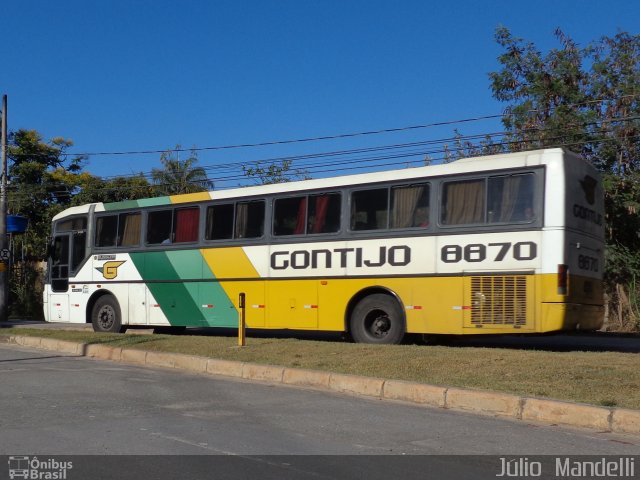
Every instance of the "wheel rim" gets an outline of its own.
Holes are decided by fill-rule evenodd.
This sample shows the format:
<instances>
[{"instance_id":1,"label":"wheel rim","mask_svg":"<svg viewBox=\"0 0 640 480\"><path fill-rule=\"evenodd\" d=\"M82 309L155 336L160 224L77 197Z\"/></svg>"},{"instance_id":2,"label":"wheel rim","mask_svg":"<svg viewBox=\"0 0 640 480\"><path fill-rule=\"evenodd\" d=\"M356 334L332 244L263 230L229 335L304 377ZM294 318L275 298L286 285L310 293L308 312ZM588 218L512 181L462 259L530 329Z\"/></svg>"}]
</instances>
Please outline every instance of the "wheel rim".
<instances>
[{"instance_id":1,"label":"wheel rim","mask_svg":"<svg viewBox=\"0 0 640 480\"><path fill-rule=\"evenodd\" d=\"M372 310L367 315L365 319L365 329L373 338L380 339L385 337L388 335L392 325L391 320L386 312L382 310Z\"/></svg>"},{"instance_id":2,"label":"wheel rim","mask_svg":"<svg viewBox=\"0 0 640 480\"><path fill-rule=\"evenodd\" d=\"M113 308L108 305L104 305L98 312L97 319L98 317L98 323L101 329L108 330L112 328L115 322L115 312Z\"/></svg>"}]
</instances>

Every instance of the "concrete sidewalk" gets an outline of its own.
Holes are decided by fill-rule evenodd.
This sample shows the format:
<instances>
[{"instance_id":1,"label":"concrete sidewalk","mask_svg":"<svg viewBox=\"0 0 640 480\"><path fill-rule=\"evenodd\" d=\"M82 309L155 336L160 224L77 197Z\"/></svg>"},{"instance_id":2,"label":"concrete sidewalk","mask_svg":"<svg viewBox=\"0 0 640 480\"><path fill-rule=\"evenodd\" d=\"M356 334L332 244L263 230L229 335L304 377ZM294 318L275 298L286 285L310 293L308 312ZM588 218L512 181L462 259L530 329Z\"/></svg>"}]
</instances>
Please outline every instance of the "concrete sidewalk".
<instances>
[{"instance_id":1,"label":"concrete sidewalk","mask_svg":"<svg viewBox=\"0 0 640 480\"><path fill-rule=\"evenodd\" d=\"M42 349L136 365L176 369L204 375L219 375L257 381L327 390L354 395L407 402L423 406L459 410L477 414L506 417L527 422L535 422L550 425L563 425L619 433L640 435L640 411L620 408L612 408L547 399L527 397L501 393L460 388L436 386L412 382L359 376L225 360L181 354L156 352L94 344L89 344L53 339L10 334L0 336L2 343Z\"/></svg>"}]
</instances>

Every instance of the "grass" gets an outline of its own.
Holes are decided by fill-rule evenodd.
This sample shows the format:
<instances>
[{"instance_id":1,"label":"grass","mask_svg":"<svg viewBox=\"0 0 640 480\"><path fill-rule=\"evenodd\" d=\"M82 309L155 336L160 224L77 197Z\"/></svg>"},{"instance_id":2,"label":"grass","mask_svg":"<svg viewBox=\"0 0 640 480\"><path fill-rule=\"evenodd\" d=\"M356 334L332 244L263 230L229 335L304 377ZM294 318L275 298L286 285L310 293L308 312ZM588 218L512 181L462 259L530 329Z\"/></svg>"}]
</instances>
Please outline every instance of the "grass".
<instances>
[{"instance_id":1,"label":"grass","mask_svg":"<svg viewBox=\"0 0 640 480\"><path fill-rule=\"evenodd\" d=\"M209 336L132 335L96 334L92 332L13 328L9 333L61 339L89 343L101 343L123 347L166 352L175 352L223 359L328 371L418 382L437 385L473 388L505 392L518 395L544 397L601 405L640 409L640 356L636 353L571 351L567 352L489 348L411 345L381 346L287 338L247 338L247 347L239 348L235 337Z\"/></svg>"}]
</instances>

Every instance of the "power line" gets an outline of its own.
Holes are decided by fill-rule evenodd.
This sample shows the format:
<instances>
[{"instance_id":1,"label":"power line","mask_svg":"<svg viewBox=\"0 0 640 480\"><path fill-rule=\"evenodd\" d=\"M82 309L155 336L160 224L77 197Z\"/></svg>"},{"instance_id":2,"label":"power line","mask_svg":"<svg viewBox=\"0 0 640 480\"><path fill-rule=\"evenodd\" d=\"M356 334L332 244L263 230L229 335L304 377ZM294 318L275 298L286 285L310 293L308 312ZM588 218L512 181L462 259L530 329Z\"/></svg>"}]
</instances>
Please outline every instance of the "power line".
<instances>
[{"instance_id":1,"label":"power line","mask_svg":"<svg viewBox=\"0 0 640 480\"><path fill-rule=\"evenodd\" d=\"M399 127L321 136L293 139L226 145L187 148L134 150L129 151L95 152L60 152L60 156L74 156L78 157L87 156L99 156L112 155L116 156L133 155L160 154L170 152L213 151L281 145L340 139L385 134L459 124L469 123L478 121L515 116L508 108L503 113L437 122ZM630 94L617 97L595 99L577 103L557 105L548 109L529 109L526 113L539 113L560 108L570 108L632 98L640 97L640 94ZM39 154L34 152L26 155L46 155L45 153Z\"/></svg>"},{"instance_id":2,"label":"power line","mask_svg":"<svg viewBox=\"0 0 640 480\"><path fill-rule=\"evenodd\" d=\"M518 139L508 142L493 142L497 138L512 135L514 132L505 131L463 136L459 135L439 139L345 150L315 153L295 156L280 157L206 166L202 167L205 171L215 169L217 174L230 173L207 181L215 181L219 190L221 182L230 182L236 180L247 180L246 173L236 174L238 167L285 161L304 161L296 164L296 170L284 174L296 176L303 168L302 173L321 173L368 168L378 168L391 165L387 163L382 164L378 162L389 160L398 160L441 153L447 150L448 142L457 142L455 148L479 147L469 142L473 140L488 139L492 142L488 145L494 148L502 146L517 144L534 144L544 140L540 138ZM601 127L607 124L639 120L638 115L596 122L573 124L565 124L561 135L544 139L546 142L566 137L562 133L575 134L570 130L575 127L582 128L593 126ZM544 132L547 128L543 125L539 127L532 127L521 132L516 132L527 134ZM445 145L444 150L408 150L409 148L435 146L440 144ZM360 154L368 154L382 152L392 150L401 150L394 155L360 156ZM354 168L344 167L345 162L360 164L368 163L370 164ZM308 162L323 158L339 158L332 162ZM119 177L119 178L135 178L141 174L145 178L151 174L142 173ZM566 144L571 145L597 142L599 139L588 139L578 143ZM50 194L73 195L73 192L59 191ZM414 161L402 161L406 166L418 162ZM329 167L341 167L328 170L321 170ZM120 188L124 190L131 190L129 186ZM600 134L608 132L598 129ZM601 141L608 141L613 139L605 139ZM118 177L104 177L108 179ZM439 160L434 157L433 161ZM14 197L17 192L13 191Z\"/></svg>"},{"instance_id":3,"label":"power line","mask_svg":"<svg viewBox=\"0 0 640 480\"><path fill-rule=\"evenodd\" d=\"M444 154L443 156L430 158L430 160L436 162L451 159L446 154L448 150L444 148L438 150L406 152L399 154L365 158L351 161L348 166L344 162L339 162L340 167L334 163L320 163L313 166L313 173L319 173L353 171L372 168L371 164L363 164L367 161L385 162L375 164L376 168L393 166L398 167L398 160L403 159L402 164L407 166L424 163L424 155L431 155ZM589 143L599 143L618 140L611 137L602 137L593 139L544 145L544 148L565 147L581 145ZM220 188L220 183L227 183L240 180L246 180L246 174L237 174L213 179L219 190L236 187L240 185L234 185ZM538 139L521 139L495 143L491 147L505 147L516 144L529 144L542 141ZM73 195L73 193L66 190L47 192L52 195ZM106 190L115 191L130 191L132 187L110 187ZM30 195L24 191L13 192L13 196ZM284 172L285 177L296 177L296 172ZM158 186L171 186L177 184L177 183L166 183ZM563 138L563 135L546 139L551 140ZM639 139L640 135L629 137L633 140ZM33 187L32 192L42 193Z\"/></svg>"},{"instance_id":4,"label":"power line","mask_svg":"<svg viewBox=\"0 0 640 480\"><path fill-rule=\"evenodd\" d=\"M244 161L200 166L205 171L214 170L218 173L223 173L230 170L234 171L245 166L257 166L264 164L276 163L286 161L295 162L304 161L296 164L296 169L314 167L305 160L334 157L345 157L339 164L345 161L352 161L354 154L393 150L414 147L444 144L451 142L467 142L471 140L476 140L490 138L498 138L513 134L512 132L502 131L469 135L461 135L431 140L360 148L355 149L331 151L291 156L275 157ZM603 125L614 121L614 120L606 122L595 122L564 125L563 130L569 133L571 128L584 128ZM528 134L546 131L546 126L527 128L520 133ZM615 119L616 122L628 122L640 119L639 115ZM137 174L127 175L123 177L135 177L141 174L145 177L151 178L152 172L141 172ZM102 177L108 179L117 178L118 176Z\"/></svg>"}]
</instances>

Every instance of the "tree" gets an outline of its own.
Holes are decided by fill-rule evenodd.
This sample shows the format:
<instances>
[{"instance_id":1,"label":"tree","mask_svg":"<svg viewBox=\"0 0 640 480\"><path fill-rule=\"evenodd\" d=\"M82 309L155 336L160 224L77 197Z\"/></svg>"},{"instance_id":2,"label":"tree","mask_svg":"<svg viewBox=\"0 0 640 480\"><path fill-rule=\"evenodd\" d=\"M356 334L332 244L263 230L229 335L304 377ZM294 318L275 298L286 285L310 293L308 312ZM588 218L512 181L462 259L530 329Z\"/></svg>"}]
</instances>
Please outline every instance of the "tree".
<instances>
[{"instance_id":1,"label":"tree","mask_svg":"<svg viewBox=\"0 0 640 480\"><path fill-rule=\"evenodd\" d=\"M292 160L285 159L280 162L273 162L269 163L261 162L257 162L252 166L243 165L242 168L244 175L252 179L258 184L269 184L282 183L297 180L302 180L310 178L307 171L299 169L292 170Z\"/></svg>"},{"instance_id":2,"label":"tree","mask_svg":"<svg viewBox=\"0 0 640 480\"><path fill-rule=\"evenodd\" d=\"M75 192L76 186L64 180L63 176L78 176L87 157L67 154L66 150L73 145L72 141L61 137L57 137L48 142L44 142L41 135L36 130L19 130L9 135L8 159L10 163L8 171L10 184L8 194L8 212L28 217L29 228L22 239L29 256L43 258L46 250L46 236L50 229L51 217L68 206Z\"/></svg>"},{"instance_id":3,"label":"tree","mask_svg":"<svg viewBox=\"0 0 640 480\"><path fill-rule=\"evenodd\" d=\"M172 195L199 192L213 189L214 185L213 181L209 180L205 169L196 165L198 161L196 149L192 149L188 158L184 160L179 160L179 154L182 149L180 145L176 145L175 149L166 151L161 154L160 160L162 164L162 168L154 168L151 175L153 183L158 193L162 195Z\"/></svg>"},{"instance_id":4,"label":"tree","mask_svg":"<svg viewBox=\"0 0 640 480\"><path fill-rule=\"evenodd\" d=\"M47 240L50 233L52 217L69 206L98 202L111 202L153 196L154 190L142 174L131 177L116 177L112 179L102 179L84 171L82 166L87 157L67 154L67 149L74 144L71 140L57 137L46 143L36 130L19 130L10 134L8 151L9 169L8 209L10 213L27 217L29 224L27 231L16 238L28 261L14 264L10 279L11 311L20 315L41 316L41 289L33 288L42 272L29 260L40 260L46 258Z\"/></svg>"},{"instance_id":5,"label":"tree","mask_svg":"<svg viewBox=\"0 0 640 480\"><path fill-rule=\"evenodd\" d=\"M591 161L604 174L607 245L607 266L605 277L610 298L614 299L618 313L624 308L632 318L632 322L640 326L639 318L634 315L633 298L640 298L635 282L640 276L640 191L639 185L640 177L640 36L621 32L612 37L603 37L582 48L558 29L555 34L560 46L544 54L530 42L514 37L507 28L501 27L496 30L496 40L504 51L498 58L502 69L489 74L494 97L508 104L503 121L506 133L503 143L507 149L513 151L552 146L562 146L580 154Z\"/></svg>"},{"instance_id":6,"label":"tree","mask_svg":"<svg viewBox=\"0 0 640 480\"><path fill-rule=\"evenodd\" d=\"M152 197L158 195L154 187L150 184L142 173L131 176L120 176L109 179L105 179L85 173L78 177L78 186L79 190L72 200L72 205L79 205L96 202L102 202L106 203Z\"/></svg>"}]
</instances>

